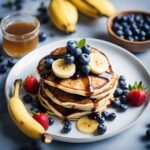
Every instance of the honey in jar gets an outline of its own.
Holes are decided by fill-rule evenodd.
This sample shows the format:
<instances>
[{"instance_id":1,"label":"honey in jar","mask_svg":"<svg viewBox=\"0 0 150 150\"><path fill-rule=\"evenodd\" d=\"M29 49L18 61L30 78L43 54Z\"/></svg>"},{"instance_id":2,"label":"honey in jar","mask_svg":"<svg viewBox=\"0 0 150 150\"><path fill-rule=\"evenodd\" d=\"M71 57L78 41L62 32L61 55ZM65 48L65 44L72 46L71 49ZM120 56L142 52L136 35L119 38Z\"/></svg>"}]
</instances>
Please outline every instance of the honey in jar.
<instances>
[{"instance_id":1,"label":"honey in jar","mask_svg":"<svg viewBox=\"0 0 150 150\"><path fill-rule=\"evenodd\" d=\"M22 15L27 18L26 19L26 20L22 18L19 21L19 19L13 20L11 19L8 24L8 18L8 17L7 17L3 19L1 25L2 25L3 37L3 48L6 53L10 56L15 57L21 57L23 56L34 49L35 49L38 43L38 36L39 26L39 22L35 17L25 14L17 14L16 18L17 17L18 19L18 15ZM13 15L9 16L10 17L13 17L11 16ZM13 16L14 18L15 19L15 16ZM7 23L5 23L6 21ZM30 17L32 18L29 18Z\"/></svg>"}]
</instances>

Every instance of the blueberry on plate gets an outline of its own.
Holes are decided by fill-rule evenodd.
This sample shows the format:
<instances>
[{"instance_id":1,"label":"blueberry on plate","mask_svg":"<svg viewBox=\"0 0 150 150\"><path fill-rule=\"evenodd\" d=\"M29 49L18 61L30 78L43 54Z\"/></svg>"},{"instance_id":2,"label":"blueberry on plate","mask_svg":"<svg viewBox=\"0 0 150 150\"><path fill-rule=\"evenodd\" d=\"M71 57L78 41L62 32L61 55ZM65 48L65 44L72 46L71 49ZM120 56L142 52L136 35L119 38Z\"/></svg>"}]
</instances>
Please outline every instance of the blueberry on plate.
<instances>
[{"instance_id":1,"label":"blueberry on plate","mask_svg":"<svg viewBox=\"0 0 150 150\"><path fill-rule=\"evenodd\" d=\"M119 85L122 90L124 87L126 87L126 82L122 80L119 80Z\"/></svg>"},{"instance_id":2,"label":"blueberry on plate","mask_svg":"<svg viewBox=\"0 0 150 150\"><path fill-rule=\"evenodd\" d=\"M118 109L120 112L124 112L128 109L128 105L125 104L121 104Z\"/></svg>"},{"instance_id":3,"label":"blueberry on plate","mask_svg":"<svg viewBox=\"0 0 150 150\"><path fill-rule=\"evenodd\" d=\"M121 104L119 99L118 98L112 101L112 107L114 108L118 108L120 105Z\"/></svg>"},{"instance_id":4,"label":"blueberry on plate","mask_svg":"<svg viewBox=\"0 0 150 150\"><path fill-rule=\"evenodd\" d=\"M149 128L146 132L146 135L149 139L150 137L150 130Z\"/></svg>"},{"instance_id":5,"label":"blueberry on plate","mask_svg":"<svg viewBox=\"0 0 150 150\"><path fill-rule=\"evenodd\" d=\"M27 94L23 96L23 101L26 103L31 103L33 99L31 95Z\"/></svg>"},{"instance_id":6,"label":"blueberry on plate","mask_svg":"<svg viewBox=\"0 0 150 150\"><path fill-rule=\"evenodd\" d=\"M123 90L121 88L117 88L115 91L114 96L117 97L122 95L123 94Z\"/></svg>"},{"instance_id":7,"label":"blueberry on plate","mask_svg":"<svg viewBox=\"0 0 150 150\"><path fill-rule=\"evenodd\" d=\"M1 65L0 66L0 74L2 74L6 72L7 70L7 66L3 64Z\"/></svg>"},{"instance_id":8,"label":"blueberry on plate","mask_svg":"<svg viewBox=\"0 0 150 150\"><path fill-rule=\"evenodd\" d=\"M90 67L88 65L84 65L80 67L82 73L87 74L91 73L90 72Z\"/></svg>"},{"instance_id":9,"label":"blueberry on plate","mask_svg":"<svg viewBox=\"0 0 150 150\"><path fill-rule=\"evenodd\" d=\"M69 54L66 54L64 57L64 59L65 63L69 64L74 63L75 59L73 55Z\"/></svg>"},{"instance_id":10,"label":"blueberry on plate","mask_svg":"<svg viewBox=\"0 0 150 150\"><path fill-rule=\"evenodd\" d=\"M69 121L65 121L64 126L71 126L73 124Z\"/></svg>"},{"instance_id":11,"label":"blueberry on plate","mask_svg":"<svg viewBox=\"0 0 150 150\"><path fill-rule=\"evenodd\" d=\"M105 120L104 116L102 116L98 115L96 119L98 122L98 123L102 124L106 121Z\"/></svg>"},{"instance_id":12,"label":"blueberry on plate","mask_svg":"<svg viewBox=\"0 0 150 150\"><path fill-rule=\"evenodd\" d=\"M0 62L1 64L4 60L4 58L1 54L0 56Z\"/></svg>"},{"instance_id":13,"label":"blueberry on plate","mask_svg":"<svg viewBox=\"0 0 150 150\"><path fill-rule=\"evenodd\" d=\"M121 80L125 81L126 80L125 76L121 75L120 74L119 82Z\"/></svg>"},{"instance_id":14,"label":"blueberry on plate","mask_svg":"<svg viewBox=\"0 0 150 150\"><path fill-rule=\"evenodd\" d=\"M112 121L116 118L116 114L114 113L110 113L107 120Z\"/></svg>"},{"instance_id":15,"label":"blueberry on plate","mask_svg":"<svg viewBox=\"0 0 150 150\"><path fill-rule=\"evenodd\" d=\"M81 48L75 47L75 48L70 50L70 52L71 52L73 56L77 57L77 56L81 55L82 51Z\"/></svg>"},{"instance_id":16,"label":"blueberry on plate","mask_svg":"<svg viewBox=\"0 0 150 150\"><path fill-rule=\"evenodd\" d=\"M66 47L68 52L71 53L71 51L72 51L77 47L77 43L76 45L75 41L69 41L68 40L67 45Z\"/></svg>"},{"instance_id":17,"label":"blueberry on plate","mask_svg":"<svg viewBox=\"0 0 150 150\"><path fill-rule=\"evenodd\" d=\"M80 64L85 65L87 65L89 63L90 59L88 54L83 53L79 56L79 60Z\"/></svg>"},{"instance_id":18,"label":"blueberry on plate","mask_svg":"<svg viewBox=\"0 0 150 150\"><path fill-rule=\"evenodd\" d=\"M46 40L47 36L45 33L41 32L40 34L39 32L39 41L42 42Z\"/></svg>"},{"instance_id":19,"label":"blueberry on plate","mask_svg":"<svg viewBox=\"0 0 150 150\"><path fill-rule=\"evenodd\" d=\"M47 118L49 119L49 125L53 125L54 123L54 119L51 117Z\"/></svg>"},{"instance_id":20,"label":"blueberry on plate","mask_svg":"<svg viewBox=\"0 0 150 150\"><path fill-rule=\"evenodd\" d=\"M104 111L103 110L102 115L107 121L109 114L107 111Z\"/></svg>"},{"instance_id":21,"label":"blueberry on plate","mask_svg":"<svg viewBox=\"0 0 150 150\"><path fill-rule=\"evenodd\" d=\"M123 91L123 95L127 95L128 93L128 89L124 89Z\"/></svg>"},{"instance_id":22,"label":"blueberry on plate","mask_svg":"<svg viewBox=\"0 0 150 150\"><path fill-rule=\"evenodd\" d=\"M70 125L68 126L69 125L64 125L61 131L63 133L69 133L71 130L71 126Z\"/></svg>"},{"instance_id":23,"label":"blueberry on plate","mask_svg":"<svg viewBox=\"0 0 150 150\"><path fill-rule=\"evenodd\" d=\"M123 104L127 104L127 96L125 95L121 95L123 96L119 97L121 103Z\"/></svg>"},{"instance_id":24,"label":"blueberry on plate","mask_svg":"<svg viewBox=\"0 0 150 150\"><path fill-rule=\"evenodd\" d=\"M52 64L54 61L54 59L52 58L46 58L44 62L47 69L51 68Z\"/></svg>"},{"instance_id":25,"label":"blueberry on plate","mask_svg":"<svg viewBox=\"0 0 150 150\"><path fill-rule=\"evenodd\" d=\"M15 65L16 61L15 59L11 58L7 60L9 61L7 63L8 67L13 67Z\"/></svg>"},{"instance_id":26,"label":"blueberry on plate","mask_svg":"<svg viewBox=\"0 0 150 150\"><path fill-rule=\"evenodd\" d=\"M107 129L105 125L103 124L99 124L97 127L97 134L100 135L104 134L105 133Z\"/></svg>"},{"instance_id":27,"label":"blueberry on plate","mask_svg":"<svg viewBox=\"0 0 150 150\"><path fill-rule=\"evenodd\" d=\"M91 47L88 45L84 45L82 48L82 52L88 54L92 53L91 52Z\"/></svg>"}]
</instances>

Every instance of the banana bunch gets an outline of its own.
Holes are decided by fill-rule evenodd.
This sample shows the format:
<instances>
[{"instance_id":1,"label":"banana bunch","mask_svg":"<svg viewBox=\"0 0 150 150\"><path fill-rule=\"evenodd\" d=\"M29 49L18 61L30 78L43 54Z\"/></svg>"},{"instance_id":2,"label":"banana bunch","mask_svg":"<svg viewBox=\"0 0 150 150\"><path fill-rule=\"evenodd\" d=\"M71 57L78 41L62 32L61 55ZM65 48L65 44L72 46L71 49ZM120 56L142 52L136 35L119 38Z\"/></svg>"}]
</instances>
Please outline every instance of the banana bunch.
<instances>
[{"instance_id":1,"label":"banana bunch","mask_svg":"<svg viewBox=\"0 0 150 150\"><path fill-rule=\"evenodd\" d=\"M51 136L47 133L45 131L43 127L35 120L30 115L27 111L23 103L19 97L19 89L22 83L22 81L20 80L16 80L15 83L15 87L13 97L9 100L8 105L8 110L11 117L13 121L20 130L26 135L32 138L36 139L40 139L44 142L46 143L50 143L51 141Z\"/></svg>"},{"instance_id":2,"label":"banana bunch","mask_svg":"<svg viewBox=\"0 0 150 150\"><path fill-rule=\"evenodd\" d=\"M115 11L115 9L113 5L107 0L70 0L76 7L80 12L84 14L93 18L97 18L101 16L106 16L108 17L112 15Z\"/></svg>"},{"instance_id":3,"label":"banana bunch","mask_svg":"<svg viewBox=\"0 0 150 150\"><path fill-rule=\"evenodd\" d=\"M51 0L51 3L49 4L48 11L50 18L54 25L59 29L67 33L71 33L76 31L76 24L78 20L78 13L76 7L70 2L66 0Z\"/></svg>"}]
</instances>

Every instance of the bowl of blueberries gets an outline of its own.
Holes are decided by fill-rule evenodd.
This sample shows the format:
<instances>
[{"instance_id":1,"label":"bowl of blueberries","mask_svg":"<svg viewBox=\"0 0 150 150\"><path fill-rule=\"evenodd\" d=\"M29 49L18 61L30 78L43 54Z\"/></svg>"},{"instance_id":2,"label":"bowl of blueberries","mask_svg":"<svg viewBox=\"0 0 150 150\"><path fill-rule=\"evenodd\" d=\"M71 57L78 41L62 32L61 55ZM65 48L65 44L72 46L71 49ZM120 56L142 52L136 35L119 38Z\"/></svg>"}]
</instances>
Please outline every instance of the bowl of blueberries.
<instances>
[{"instance_id":1,"label":"bowl of blueberries","mask_svg":"<svg viewBox=\"0 0 150 150\"><path fill-rule=\"evenodd\" d=\"M150 13L141 11L122 11L124 12L120 12L113 15L109 18L107 24L107 28L110 39L112 42L125 48L134 53L139 52L143 52L149 50L150 50Z\"/></svg>"}]
</instances>

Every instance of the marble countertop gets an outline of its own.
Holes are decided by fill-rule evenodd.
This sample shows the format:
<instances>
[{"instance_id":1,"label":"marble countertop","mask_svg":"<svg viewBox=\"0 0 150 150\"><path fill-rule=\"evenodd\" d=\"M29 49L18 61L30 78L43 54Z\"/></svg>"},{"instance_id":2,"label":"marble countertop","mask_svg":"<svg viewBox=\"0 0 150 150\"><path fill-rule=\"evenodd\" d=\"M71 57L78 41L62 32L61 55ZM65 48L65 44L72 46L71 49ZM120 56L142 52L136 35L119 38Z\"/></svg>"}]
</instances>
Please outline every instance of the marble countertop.
<instances>
[{"instance_id":1,"label":"marble countertop","mask_svg":"<svg viewBox=\"0 0 150 150\"><path fill-rule=\"evenodd\" d=\"M103 141L96 142L90 143L78 144L68 143L53 141L51 145L46 145L41 143L42 150L49 150L47 149L56 150L82 150L104 150L102 149L108 150L112 149L113 150L139 150L150 149L150 140L148 141L144 139L145 132L150 121L150 116L149 118L150 110L150 105L137 123L133 127L122 133L116 136ZM80 15L79 20L77 27L77 32L73 33L74 34L67 35L57 30L50 22L41 26L41 31L47 33L47 40L39 44L39 47L48 43L62 39L66 38L79 37L86 37L102 39L108 41L109 41L107 33L106 26L107 18L101 18L98 20L91 20L87 17ZM1 74L0 77L0 150L14 150L19 149L19 147L29 141L31 140L22 134L16 127L11 120L8 114L6 104L4 93L4 87L5 81L7 77L8 70L6 74ZM114 4L118 10L142 10L150 12L150 0L109 0ZM33 14L36 14L36 9L41 1L41 0L25 0L23 8L21 11L26 12ZM142 62L146 67L148 72L150 73L150 51L139 54L135 54ZM2 17L12 12L12 11L4 9L0 7L0 17ZM2 35L0 32L0 44L2 41ZM49 2L49 0L43 0L47 5ZM4 2L5 0L0 0L0 4ZM7 62L7 55L5 60ZM2 53L2 47L0 53Z\"/></svg>"}]
</instances>

